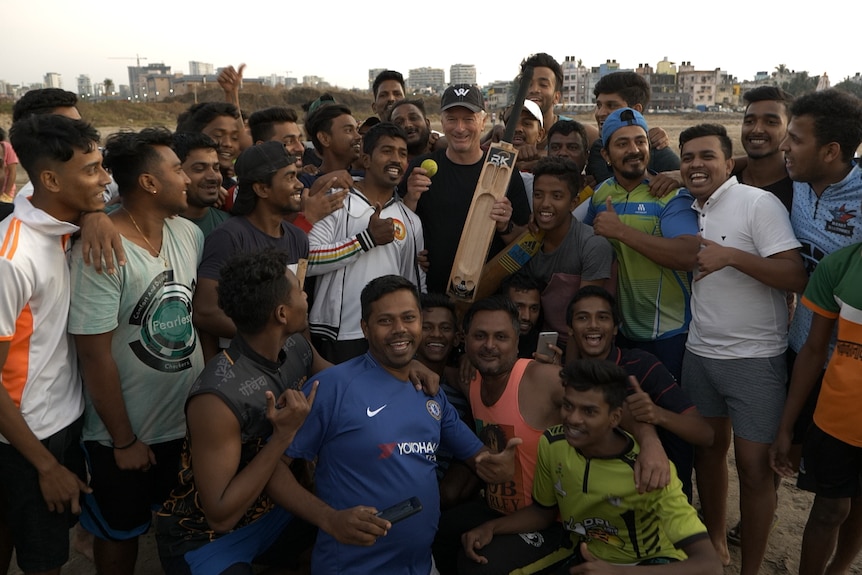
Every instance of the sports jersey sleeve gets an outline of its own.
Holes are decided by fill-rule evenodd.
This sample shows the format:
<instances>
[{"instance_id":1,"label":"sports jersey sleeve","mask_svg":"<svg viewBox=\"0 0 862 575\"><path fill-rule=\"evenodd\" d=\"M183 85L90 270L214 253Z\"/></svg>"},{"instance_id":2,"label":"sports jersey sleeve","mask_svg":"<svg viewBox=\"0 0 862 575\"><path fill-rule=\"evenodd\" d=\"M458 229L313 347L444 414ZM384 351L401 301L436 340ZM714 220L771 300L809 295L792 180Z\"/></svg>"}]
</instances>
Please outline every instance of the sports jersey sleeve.
<instances>
[{"instance_id":1,"label":"sports jersey sleeve","mask_svg":"<svg viewBox=\"0 0 862 575\"><path fill-rule=\"evenodd\" d=\"M402 276L407 278L414 282L422 293L427 292L426 281L426 276L425 272L419 264L417 259L418 255L424 248L424 237L423 230L420 218L408 208L404 206L408 219L407 225L411 226L412 230L408 232L408 242L412 252L400 258L400 271Z\"/></svg>"},{"instance_id":2,"label":"sports jersey sleeve","mask_svg":"<svg viewBox=\"0 0 862 575\"><path fill-rule=\"evenodd\" d=\"M346 224L344 220L349 217L345 206L316 223L309 234L309 259L308 276L322 275L348 266L360 260L362 255L372 249L376 244L367 229L353 236L345 237L344 230Z\"/></svg>"},{"instance_id":3,"label":"sports jersey sleeve","mask_svg":"<svg viewBox=\"0 0 862 575\"><path fill-rule=\"evenodd\" d=\"M550 459L551 455L550 443L546 435L552 431L548 430L540 437L537 452L537 461L534 473L534 478L532 490L532 495L533 503L542 507L548 508L557 506L556 494L553 485L553 479L551 473L551 463Z\"/></svg>"},{"instance_id":4,"label":"sports jersey sleeve","mask_svg":"<svg viewBox=\"0 0 862 575\"><path fill-rule=\"evenodd\" d=\"M466 460L475 455L482 449L484 445L475 434L461 419L457 411L448 400L446 393L441 391L434 398L439 402L442 411L441 418L441 446L460 460Z\"/></svg>"},{"instance_id":5,"label":"sports jersey sleeve","mask_svg":"<svg viewBox=\"0 0 862 575\"><path fill-rule=\"evenodd\" d=\"M678 190L675 196L668 201L661 213L660 218L660 224L662 236L668 238L673 238L684 235L697 235L699 231L696 212L691 208L694 198L687 192Z\"/></svg>"},{"instance_id":6,"label":"sports jersey sleeve","mask_svg":"<svg viewBox=\"0 0 862 575\"><path fill-rule=\"evenodd\" d=\"M319 382L317 393L310 412L297 432L293 441L285 453L289 457L296 459L314 460L318 455L327 438L336 410L340 387L336 382L328 379L324 371L314 380ZM303 387L303 391L306 395L310 392L313 382L310 378Z\"/></svg>"},{"instance_id":7,"label":"sports jersey sleeve","mask_svg":"<svg viewBox=\"0 0 862 575\"><path fill-rule=\"evenodd\" d=\"M116 274L97 273L93 267L84 264L80 244L76 244L72 254L71 269L71 295L68 328L69 333L76 335L96 335L110 332L118 327L119 308L126 268L121 266Z\"/></svg>"},{"instance_id":8,"label":"sports jersey sleeve","mask_svg":"<svg viewBox=\"0 0 862 575\"><path fill-rule=\"evenodd\" d=\"M834 294L836 281L840 275L835 273L834 265L842 254L843 250L824 257L819 264L810 278L801 301L802 304L813 312L829 319L836 319L840 311L840 306L835 300ZM858 249L859 245L851 246Z\"/></svg>"},{"instance_id":9,"label":"sports jersey sleeve","mask_svg":"<svg viewBox=\"0 0 862 575\"><path fill-rule=\"evenodd\" d=\"M16 323L20 314L32 296L34 287L32 278L28 277L23 271L6 258L0 257L0 275L3 279L3 286L0 290L0 341L10 341L16 333Z\"/></svg>"},{"instance_id":10,"label":"sports jersey sleeve","mask_svg":"<svg viewBox=\"0 0 862 575\"><path fill-rule=\"evenodd\" d=\"M787 212L779 199L774 194L766 193L757 198L749 213L752 225L754 243L761 257L767 257L785 251L799 248L801 245L795 235Z\"/></svg>"},{"instance_id":11,"label":"sports jersey sleeve","mask_svg":"<svg viewBox=\"0 0 862 575\"><path fill-rule=\"evenodd\" d=\"M653 508L661 519L661 526L668 538L678 550L693 542L708 536L705 527L698 517L695 509L689 504L685 495L682 490L682 484L672 467L671 483L663 489L651 492L647 495L654 499Z\"/></svg>"},{"instance_id":12,"label":"sports jersey sleeve","mask_svg":"<svg viewBox=\"0 0 862 575\"><path fill-rule=\"evenodd\" d=\"M238 247L233 240L233 235L221 227L215 229L206 238L203 245L203 249L198 272L198 277L219 281L221 268L227 259L235 252Z\"/></svg>"}]
</instances>

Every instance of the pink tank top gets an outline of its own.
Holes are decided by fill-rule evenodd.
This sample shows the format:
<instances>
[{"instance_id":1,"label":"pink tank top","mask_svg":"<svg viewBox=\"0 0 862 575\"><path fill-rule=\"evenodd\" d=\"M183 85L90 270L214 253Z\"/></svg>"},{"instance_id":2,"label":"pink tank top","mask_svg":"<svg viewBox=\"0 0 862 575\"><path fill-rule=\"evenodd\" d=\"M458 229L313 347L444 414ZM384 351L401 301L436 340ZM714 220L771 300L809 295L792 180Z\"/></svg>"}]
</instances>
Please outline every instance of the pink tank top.
<instances>
[{"instance_id":1,"label":"pink tank top","mask_svg":"<svg viewBox=\"0 0 862 575\"><path fill-rule=\"evenodd\" d=\"M470 385L470 401L478 436L492 452L501 452L512 437L520 437L524 442L516 448L514 481L488 487L486 491L486 500L490 508L504 514L509 514L519 509L530 505L534 472L537 460L537 446L543 430L536 429L525 422L521 414L519 403L519 390L524 372L531 359L519 359L513 368L505 390L497 402L491 406L485 406L481 400L480 389L482 378L478 373Z\"/></svg>"}]
</instances>

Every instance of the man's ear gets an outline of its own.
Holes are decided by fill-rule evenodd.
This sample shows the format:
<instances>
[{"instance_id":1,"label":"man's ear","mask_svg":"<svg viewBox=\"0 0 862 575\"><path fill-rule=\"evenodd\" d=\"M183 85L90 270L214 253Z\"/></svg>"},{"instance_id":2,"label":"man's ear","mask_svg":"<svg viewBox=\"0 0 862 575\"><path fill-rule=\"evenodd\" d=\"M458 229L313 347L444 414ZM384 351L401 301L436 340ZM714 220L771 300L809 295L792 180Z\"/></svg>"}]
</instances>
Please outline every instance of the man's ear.
<instances>
[{"instance_id":1,"label":"man's ear","mask_svg":"<svg viewBox=\"0 0 862 575\"><path fill-rule=\"evenodd\" d=\"M267 198L269 195L269 186L262 182L254 182L253 185L253 189L256 195L260 198Z\"/></svg>"},{"instance_id":2,"label":"man's ear","mask_svg":"<svg viewBox=\"0 0 862 575\"><path fill-rule=\"evenodd\" d=\"M148 193L156 193L158 183L158 179L152 174L145 172L138 175L138 185L144 190Z\"/></svg>"},{"instance_id":3,"label":"man's ear","mask_svg":"<svg viewBox=\"0 0 862 575\"><path fill-rule=\"evenodd\" d=\"M368 340L368 328L367 323L363 318L360 322L360 326L364 337Z\"/></svg>"},{"instance_id":4,"label":"man's ear","mask_svg":"<svg viewBox=\"0 0 862 575\"><path fill-rule=\"evenodd\" d=\"M363 152L363 153L360 154L360 162L363 167L366 171L370 168L371 162L371 157L370 155Z\"/></svg>"},{"instance_id":5,"label":"man's ear","mask_svg":"<svg viewBox=\"0 0 862 575\"><path fill-rule=\"evenodd\" d=\"M324 148L329 147L331 142L331 136L328 132L322 131L318 131L316 135L318 140Z\"/></svg>"},{"instance_id":6,"label":"man's ear","mask_svg":"<svg viewBox=\"0 0 862 575\"><path fill-rule=\"evenodd\" d=\"M639 103L638 103L631 106L630 107L635 110L639 112L639 113L643 113L643 105Z\"/></svg>"},{"instance_id":7,"label":"man's ear","mask_svg":"<svg viewBox=\"0 0 862 575\"><path fill-rule=\"evenodd\" d=\"M622 420L623 412L623 408L619 407L610 411L609 417L612 427L618 427Z\"/></svg>"},{"instance_id":8,"label":"man's ear","mask_svg":"<svg viewBox=\"0 0 862 575\"><path fill-rule=\"evenodd\" d=\"M62 187L59 180L60 180L59 175L54 170L44 169L39 174L38 178L43 188L52 193L56 193L60 192Z\"/></svg>"},{"instance_id":9,"label":"man's ear","mask_svg":"<svg viewBox=\"0 0 862 575\"><path fill-rule=\"evenodd\" d=\"M602 157L607 164L610 165L610 158L606 148L602 147L601 152Z\"/></svg>"}]
</instances>

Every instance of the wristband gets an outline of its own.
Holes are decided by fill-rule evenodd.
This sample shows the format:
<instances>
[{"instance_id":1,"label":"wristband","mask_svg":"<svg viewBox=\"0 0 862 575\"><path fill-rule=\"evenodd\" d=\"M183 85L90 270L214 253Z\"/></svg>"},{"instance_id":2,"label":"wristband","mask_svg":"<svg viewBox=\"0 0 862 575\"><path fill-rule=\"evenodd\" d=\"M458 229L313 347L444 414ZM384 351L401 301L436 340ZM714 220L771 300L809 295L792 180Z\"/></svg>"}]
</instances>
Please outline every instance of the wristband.
<instances>
[{"instance_id":1,"label":"wristband","mask_svg":"<svg viewBox=\"0 0 862 575\"><path fill-rule=\"evenodd\" d=\"M138 442L138 438L137 435L133 435L133 440L129 443L125 445L121 446L117 446L112 441L112 448L116 450L123 450L127 449L131 447L136 443Z\"/></svg>"}]
</instances>

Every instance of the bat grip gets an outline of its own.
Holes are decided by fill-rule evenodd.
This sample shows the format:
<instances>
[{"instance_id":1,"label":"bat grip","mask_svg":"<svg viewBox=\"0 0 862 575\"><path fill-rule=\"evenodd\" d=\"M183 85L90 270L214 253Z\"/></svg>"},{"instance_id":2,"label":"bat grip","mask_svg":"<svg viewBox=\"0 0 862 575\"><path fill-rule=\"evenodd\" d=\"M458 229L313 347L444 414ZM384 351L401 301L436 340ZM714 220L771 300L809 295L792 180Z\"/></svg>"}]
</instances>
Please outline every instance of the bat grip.
<instances>
[{"instance_id":1,"label":"bat grip","mask_svg":"<svg viewBox=\"0 0 862 575\"><path fill-rule=\"evenodd\" d=\"M511 143L513 138L515 129L518 123L525 99L530 86L533 75L533 66L526 66L521 75L519 86L514 104L509 117L509 122L507 122L503 138L503 142Z\"/></svg>"}]
</instances>

